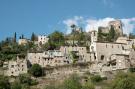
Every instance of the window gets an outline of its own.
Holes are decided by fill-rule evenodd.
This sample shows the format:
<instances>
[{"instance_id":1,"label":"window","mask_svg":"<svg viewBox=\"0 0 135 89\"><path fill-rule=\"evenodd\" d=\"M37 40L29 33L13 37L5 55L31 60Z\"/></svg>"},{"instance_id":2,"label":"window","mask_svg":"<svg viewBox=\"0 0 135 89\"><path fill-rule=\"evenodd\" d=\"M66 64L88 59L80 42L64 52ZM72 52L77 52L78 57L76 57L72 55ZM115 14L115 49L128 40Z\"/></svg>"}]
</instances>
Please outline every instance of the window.
<instances>
[{"instance_id":1,"label":"window","mask_svg":"<svg viewBox=\"0 0 135 89\"><path fill-rule=\"evenodd\" d=\"M124 47L122 45L122 50L124 50Z\"/></svg>"},{"instance_id":2,"label":"window","mask_svg":"<svg viewBox=\"0 0 135 89\"><path fill-rule=\"evenodd\" d=\"M95 30L94 32L94 37L95 35Z\"/></svg>"},{"instance_id":3,"label":"window","mask_svg":"<svg viewBox=\"0 0 135 89\"><path fill-rule=\"evenodd\" d=\"M119 25L119 30L121 28Z\"/></svg>"},{"instance_id":4,"label":"window","mask_svg":"<svg viewBox=\"0 0 135 89\"><path fill-rule=\"evenodd\" d=\"M14 68L14 65L11 65L11 68Z\"/></svg>"},{"instance_id":5,"label":"window","mask_svg":"<svg viewBox=\"0 0 135 89\"><path fill-rule=\"evenodd\" d=\"M104 55L101 55L101 60L104 60Z\"/></svg>"},{"instance_id":6,"label":"window","mask_svg":"<svg viewBox=\"0 0 135 89\"><path fill-rule=\"evenodd\" d=\"M94 52L94 59L96 59L96 56Z\"/></svg>"}]
</instances>

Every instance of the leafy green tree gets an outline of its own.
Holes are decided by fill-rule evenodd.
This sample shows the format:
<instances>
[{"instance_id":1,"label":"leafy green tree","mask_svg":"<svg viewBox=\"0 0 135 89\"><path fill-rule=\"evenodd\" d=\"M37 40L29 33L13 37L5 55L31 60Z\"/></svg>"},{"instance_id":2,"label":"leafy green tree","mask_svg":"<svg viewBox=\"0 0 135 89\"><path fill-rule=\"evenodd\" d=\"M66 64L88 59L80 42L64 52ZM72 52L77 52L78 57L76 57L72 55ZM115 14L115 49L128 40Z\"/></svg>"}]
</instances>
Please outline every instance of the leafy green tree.
<instances>
[{"instance_id":1,"label":"leafy green tree","mask_svg":"<svg viewBox=\"0 0 135 89\"><path fill-rule=\"evenodd\" d=\"M16 42L17 35L15 31L14 36L13 40L15 44Z\"/></svg>"},{"instance_id":2,"label":"leafy green tree","mask_svg":"<svg viewBox=\"0 0 135 89\"><path fill-rule=\"evenodd\" d=\"M55 42L57 44L61 44L59 43L64 42L64 36L62 32L56 31L51 34L49 36L51 42Z\"/></svg>"},{"instance_id":3,"label":"leafy green tree","mask_svg":"<svg viewBox=\"0 0 135 89\"><path fill-rule=\"evenodd\" d=\"M32 66L29 71L31 75L32 74L34 77L38 77L42 76L42 72L43 72L42 68L39 64L36 64L32 65Z\"/></svg>"},{"instance_id":4,"label":"leafy green tree","mask_svg":"<svg viewBox=\"0 0 135 89\"><path fill-rule=\"evenodd\" d=\"M112 25L109 32L108 39L111 43L112 42L115 40L116 34L115 30L113 26Z\"/></svg>"},{"instance_id":5,"label":"leafy green tree","mask_svg":"<svg viewBox=\"0 0 135 89\"><path fill-rule=\"evenodd\" d=\"M4 76L0 76L0 89L10 89L10 86L8 78Z\"/></svg>"},{"instance_id":6,"label":"leafy green tree","mask_svg":"<svg viewBox=\"0 0 135 89\"><path fill-rule=\"evenodd\" d=\"M31 36L31 41L37 41L38 39L35 33L33 32Z\"/></svg>"},{"instance_id":7,"label":"leafy green tree","mask_svg":"<svg viewBox=\"0 0 135 89\"><path fill-rule=\"evenodd\" d=\"M129 34L129 39L135 39L135 35L132 33Z\"/></svg>"},{"instance_id":8,"label":"leafy green tree","mask_svg":"<svg viewBox=\"0 0 135 89\"><path fill-rule=\"evenodd\" d=\"M31 83L32 79L31 79L30 75L26 74L21 74L20 76L19 74L19 79L21 84L26 84L31 85Z\"/></svg>"},{"instance_id":9,"label":"leafy green tree","mask_svg":"<svg viewBox=\"0 0 135 89\"><path fill-rule=\"evenodd\" d=\"M71 51L71 54L73 62L74 64L78 59L79 57L75 51Z\"/></svg>"},{"instance_id":10,"label":"leafy green tree","mask_svg":"<svg viewBox=\"0 0 135 89\"><path fill-rule=\"evenodd\" d=\"M101 42L103 38L102 37L102 32L100 28L98 30L98 41Z\"/></svg>"},{"instance_id":11,"label":"leafy green tree","mask_svg":"<svg viewBox=\"0 0 135 89\"><path fill-rule=\"evenodd\" d=\"M58 48L61 46L64 45L65 42L64 35L62 32L57 31L53 32L53 33L49 35L49 44L51 45L55 45L57 49Z\"/></svg>"},{"instance_id":12,"label":"leafy green tree","mask_svg":"<svg viewBox=\"0 0 135 89\"><path fill-rule=\"evenodd\" d=\"M16 81L11 85L11 89L22 89L21 83L17 81Z\"/></svg>"},{"instance_id":13,"label":"leafy green tree","mask_svg":"<svg viewBox=\"0 0 135 89\"><path fill-rule=\"evenodd\" d=\"M43 48L46 50L52 50L56 49L56 45L55 44L51 42L47 42L44 46L43 44Z\"/></svg>"}]
</instances>

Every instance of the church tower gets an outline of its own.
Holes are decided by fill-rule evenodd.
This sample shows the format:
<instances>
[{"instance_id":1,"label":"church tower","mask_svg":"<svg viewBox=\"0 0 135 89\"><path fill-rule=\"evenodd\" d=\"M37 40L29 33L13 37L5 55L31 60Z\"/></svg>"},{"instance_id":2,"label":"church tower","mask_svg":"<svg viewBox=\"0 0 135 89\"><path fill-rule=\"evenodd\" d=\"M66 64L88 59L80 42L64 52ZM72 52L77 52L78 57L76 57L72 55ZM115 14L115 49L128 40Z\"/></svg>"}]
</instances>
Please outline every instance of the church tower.
<instances>
[{"instance_id":1,"label":"church tower","mask_svg":"<svg viewBox=\"0 0 135 89\"><path fill-rule=\"evenodd\" d=\"M95 30L91 31L91 43L93 43L97 41L99 40L97 40L98 34L99 33Z\"/></svg>"}]
</instances>

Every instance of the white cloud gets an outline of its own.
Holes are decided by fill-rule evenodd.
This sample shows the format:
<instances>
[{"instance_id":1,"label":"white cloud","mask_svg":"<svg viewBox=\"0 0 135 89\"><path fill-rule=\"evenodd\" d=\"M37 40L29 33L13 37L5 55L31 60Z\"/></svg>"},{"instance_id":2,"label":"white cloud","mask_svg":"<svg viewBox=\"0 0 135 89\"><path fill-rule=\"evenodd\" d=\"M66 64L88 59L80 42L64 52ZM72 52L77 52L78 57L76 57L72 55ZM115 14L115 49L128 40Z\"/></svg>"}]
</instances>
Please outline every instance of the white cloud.
<instances>
[{"instance_id":1,"label":"white cloud","mask_svg":"<svg viewBox=\"0 0 135 89\"><path fill-rule=\"evenodd\" d=\"M67 33L70 33L71 31L70 27L72 24L79 25L80 25L81 21L83 25L84 23L84 28L86 32L90 31L91 30L98 30L98 27L101 26L105 27L108 26L108 22L111 21L115 20L115 18L107 17L108 18L96 19L90 19L92 18L84 19L84 18L80 16L81 17L75 16L74 18L70 19L68 19L62 22L66 25L67 29ZM128 18L124 19L126 18L119 19L122 21L123 25L123 32L126 34L132 33L134 31L135 27L135 17L133 18Z\"/></svg>"},{"instance_id":2,"label":"white cloud","mask_svg":"<svg viewBox=\"0 0 135 89\"><path fill-rule=\"evenodd\" d=\"M75 17L71 19L67 19L62 22L66 25L67 32L66 30L66 34L67 34L71 33L71 29L70 26L74 24L77 26L81 23L82 25L82 21L84 21L82 16L73 16Z\"/></svg>"},{"instance_id":3,"label":"white cloud","mask_svg":"<svg viewBox=\"0 0 135 89\"><path fill-rule=\"evenodd\" d=\"M89 31L92 30L98 30L98 27L101 26L106 27L107 26L109 21L112 21L116 19L112 18L107 17L109 18L99 19L100 20L93 19L89 19L85 22L87 22L85 29L87 33Z\"/></svg>"},{"instance_id":4,"label":"white cloud","mask_svg":"<svg viewBox=\"0 0 135 89\"><path fill-rule=\"evenodd\" d=\"M121 19L121 20L123 23L123 32L127 34L132 33L135 29L135 18L129 18L127 19Z\"/></svg>"}]
</instances>

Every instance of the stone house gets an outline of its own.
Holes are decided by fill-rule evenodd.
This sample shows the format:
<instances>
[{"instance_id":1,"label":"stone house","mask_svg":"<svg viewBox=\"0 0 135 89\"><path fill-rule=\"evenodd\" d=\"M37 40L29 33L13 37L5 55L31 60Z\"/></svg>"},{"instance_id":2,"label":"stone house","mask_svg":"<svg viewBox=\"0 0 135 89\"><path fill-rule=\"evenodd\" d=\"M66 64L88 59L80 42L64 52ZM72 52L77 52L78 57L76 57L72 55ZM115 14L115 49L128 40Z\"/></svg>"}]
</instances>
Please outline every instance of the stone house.
<instances>
[{"instance_id":1,"label":"stone house","mask_svg":"<svg viewBox=\"0 0 135 89\"><path fill-rule=\"evenodd\" d=\"M4 75L9 76L19 76L19 74L22 74L27 73L27 69L28 71L27 66L27 60L22 58L17 57L17 60L12 60L4 63L3 67L5 70L4 71Z\"/></svg>"},{"instance_id":2,"label":"stone house","mask_svg":"<svg viewBox=\"0 0 135 89\"><path fill-rule=\"evenodd\" d=\"M27 54L27 58L29 62L29 63L34 64L38 64L42 66L42 67L51 66L58 66L63 65L68 63L68 59L67 61L66 56L65 58L61 51L57 50L50 50L48 51L33 53L29 53Z\"/></svg>"},{"instance_id":3,"label":"stone house","mask_svg":"<svg viewBox=\"0 0 135 89\"><path fill-rule=\"evenodd\" d=\"M39 35L38 38L38 44L44 44L48 42L49 38L47 36L43 35Z\"/></svg>"},{"instance_id":4,"label":"stone house","mask_svg":"<svg viewBox=\"0 0 135 89\"><path fill-rule=\"evenodd\" d=\"M64 56L68 57L70 54L71 56L71 52L76 52L79 57L79 62L90 62L90 53L87 52L87 48L86 47L72 46L61 46L60 50L64 55ZM70 57L70 59L71 59L71 58Z\"/></svg>"},{"instance_id":5,"label":"stone house","mask_svg":"<svg viewBox=\"0 0 135 89\"><path fill-rule=\"evenodd\" d=\"M28 39L24 38L23 39L19 39L18 42L19 45L25 45L30 41Z\"/></svg>"}]
</instances>

